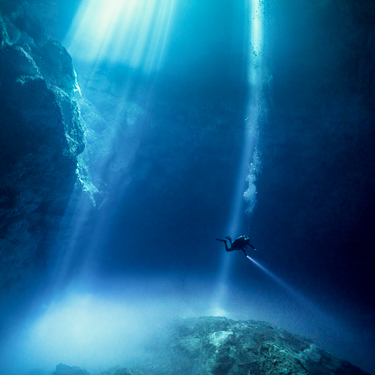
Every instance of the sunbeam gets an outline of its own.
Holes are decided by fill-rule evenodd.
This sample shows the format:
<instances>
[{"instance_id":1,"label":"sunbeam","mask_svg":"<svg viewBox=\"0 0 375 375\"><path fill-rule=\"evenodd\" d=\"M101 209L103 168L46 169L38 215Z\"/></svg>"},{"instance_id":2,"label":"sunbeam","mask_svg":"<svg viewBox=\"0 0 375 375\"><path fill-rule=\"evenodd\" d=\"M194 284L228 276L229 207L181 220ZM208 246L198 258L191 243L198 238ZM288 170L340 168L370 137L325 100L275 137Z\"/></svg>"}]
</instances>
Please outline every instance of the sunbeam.
<instances>
[{"instance_id":1,"label":"sunbeam","mask_svg":"<svg viewBox=\"0 0 375 375\"><path fill-rule=\"evenodd\" d=\"M257 136L257 132L261 110L261 92L262 68L261 64L262 44L262 1L258 0L250 0L250 3L246 2L246 17L248 17L248 26L245 31L249 34L247 40L249 41L248 50L248 102L244 130L241 160L239 166L233 199L231 214L228 222L227 233L232 236L237 235L241 229L242 223L242 217L245 205L244 198L245 198L249 206L247 210L251 212L255 204L256 196L256 189L254 184L256 169L251 165L252 159L254 163ZM232 257L228 257L227 254L223 254L219 276L217 289L214 297L213 308L214 311L222 311L227 295L229 278L229 272L231 267ZM246 191L246 185L247 181L249 185Z\"/></svg>"},{"instance_id":2,"label":"sunbeam","mask_svg":"<svg viewBox=\"0 0 375 375\"><path fill-rule=\"evenodd\" d=\"M84 0L76 16L65 41L69 51L75 59L87 62L106 62L126 64L134 68L142 68L144 72L151 72L159 69L162 63L170 32L175 4L175 0L109 0L104 2L99 0Z\"/></svg>"},{"instance_id":3,"label":"sunbeam","mask_svg":"<svg viewBox=\"0 0 375 375\"><path fill-rule=\"evenodd\" d=\"M147 88L142 91L142 107L132 101L130 91L141 85L138 81L134 84L127 68L135 69L141 72L142 79L147 80L150 74L158 71L161 67L167 47L175 9L175 0L110 0L105 2L97 0L83 0L71 26L64 43L72 56L79 71L79 81L85 96L78 99L80 108L81 120L85 127L85 150L78 158L78 173L83 189L90 194L92 202L96 205L94 194L102 201L106 195L101 188L104 185L121 193L131 181L129 170L136 157L143 131L135 126L148 103ZM73 215L72 226L74 234L61 252L58 268L53 274L57 284L59 279L64 281L69 269L76 260L73 255L83 252L82 267L94 272L96 258L101 250L99 244L108 225L110 213L98 215L95 222L97 229L84 245L85 250L81 251L82 246L78 241L85 229L85 225L92 214L92 208L87 204L85 196L81 196L78 201L71 202L68 216ZM112 68L124 69L123 73L113 82L102 71L104 64L110 64ZM111 88L101 90L98 86L99 82ZM95 123L101 123L100 127L95 127Z\"/></svg>"}]
</instances>

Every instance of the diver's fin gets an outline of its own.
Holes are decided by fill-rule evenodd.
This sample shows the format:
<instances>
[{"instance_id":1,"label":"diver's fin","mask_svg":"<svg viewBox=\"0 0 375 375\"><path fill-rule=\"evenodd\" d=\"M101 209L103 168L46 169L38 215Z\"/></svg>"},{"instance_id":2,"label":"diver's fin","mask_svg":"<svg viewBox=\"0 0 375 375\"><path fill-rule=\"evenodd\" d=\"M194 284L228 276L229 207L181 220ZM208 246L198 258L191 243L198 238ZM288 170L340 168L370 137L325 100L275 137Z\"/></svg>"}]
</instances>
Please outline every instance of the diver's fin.
<instances>
[{"instance_id":1,"label":"diver's fin","mask_svg":"<svg viewBox=\"0 0 375 375\"><path fill-rule=\"evenodd\" d=\"M225 243L226 241L227 240L221 239L216 238L216 240L220 241Z\"/></svg>"}]
</instances>

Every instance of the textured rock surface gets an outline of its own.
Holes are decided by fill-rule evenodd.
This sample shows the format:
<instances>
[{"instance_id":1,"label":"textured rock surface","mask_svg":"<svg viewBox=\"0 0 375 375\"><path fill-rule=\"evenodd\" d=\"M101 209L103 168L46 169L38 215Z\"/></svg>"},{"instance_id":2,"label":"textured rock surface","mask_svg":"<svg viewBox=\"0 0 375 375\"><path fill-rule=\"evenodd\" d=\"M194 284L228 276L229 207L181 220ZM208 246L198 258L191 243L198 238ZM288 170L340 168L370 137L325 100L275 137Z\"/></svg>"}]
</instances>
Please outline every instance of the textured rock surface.
<instances>
[{"instance_id":1,"label":"textured rock surface","mask_svg":"<svg viewBox=\"0 0 375 375\"><path fill-rule=\"evenodd\" d=\"M51 374L54 375L89 375L89 373L87 371L76 366L68 366L64 364L60 364L56 366L56 370Z\"/></svg>"},{"instance_id":2,"label":"textured rock surface","mask_svg":"<svg viewBox=\"0 0 375 375\"><path fill-rule=\"evenodd\" d=\"M337 358L317 347L311 340L295 335L265 322L249 321L236 321L218 317L187 318L176 322L168 333L168 339L162 343L155 341L155 346L149 350L158 356L140 368L145 374L162 375L175 374L188 375L228 375L232 374L245 375L279 375L283 374L296 375L366 375L363 371L347 362ZM122 375L122 372L114 372L113 375ZM102 375L112 374L106 372Z\"/></svg>"},{"instance_id":3,"label":"textured rock surface","mask_svg":"<svg viewBox=\"0 0 375 375\"><path fill-rule=\"evenodd\" d=\"M101 372L101 375L145 375L142 371L138 370L124 368L116 367L116 368Z\"/></svg>"},{"instance_id":4,"label":"textured rock surface","mask_svg":"<svg viewBox=\"0 0 375 375\"><path fill-rule=\"evenodd\" d=\"M5 292L14 286L22 287L31 282L37 270L41 271L48 256L49 245L63 215L76 180L77 157L84 150L83 135L77 104L70 96L76 88L75 74L70 56L59 43L50 40L43 34L43 28L37 20L27 15L24 8L14 3L0 2L0 124L0 193L0 291Z\"/></svg>"},{"instance_id":5,"label":"textured rock surface","mask_svg":"<svg viewBox=\"0 0 375 375\"><path fill-rule=\"evenodd\" d=\"M132 368L122 368L118 366L101 372L101 375L228 375L364 375L368 374L348 362L335 357L315 345L311 340L290 333L282 329L265 322L257 321L240 321L232 320L222 317L201 317L176 320L168 327L162 336L153 336L147 345L145 354L138 365L133 363ZM88 375L88 371L75 367L59 364L52 375Z\"/></svg>"}]
</instances>

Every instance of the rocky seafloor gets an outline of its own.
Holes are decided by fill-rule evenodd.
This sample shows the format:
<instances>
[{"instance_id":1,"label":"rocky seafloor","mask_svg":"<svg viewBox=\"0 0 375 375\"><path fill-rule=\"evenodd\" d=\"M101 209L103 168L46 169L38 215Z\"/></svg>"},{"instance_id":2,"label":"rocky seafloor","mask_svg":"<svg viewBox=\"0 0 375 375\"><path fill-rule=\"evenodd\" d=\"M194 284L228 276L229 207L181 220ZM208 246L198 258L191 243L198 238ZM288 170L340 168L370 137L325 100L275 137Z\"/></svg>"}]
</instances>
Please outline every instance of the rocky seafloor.
<instances>
[{"instance_id":1,"label":"rocky seafloor","mask_svg":"<svg viewBox=\"0 0 375 375\"><path fill-rule=\"evenodd\" d=\"M288 332L282 329L263 321L239 321L228 319L224 317L200 317L176 320L169 328L163 337L155 337L148 346L148 354L137 367L133 369L118 367L102 371L101 375L196 375L291 375L365 375L366 373L345 360L340 359L321 349L311 340ZM87 371L78 367L59 363L52 375L89 375ZM32 371L29 375L48 374L45 372ZM123 358L126 362L126 352Z\"/></svg>"}]
</instances>

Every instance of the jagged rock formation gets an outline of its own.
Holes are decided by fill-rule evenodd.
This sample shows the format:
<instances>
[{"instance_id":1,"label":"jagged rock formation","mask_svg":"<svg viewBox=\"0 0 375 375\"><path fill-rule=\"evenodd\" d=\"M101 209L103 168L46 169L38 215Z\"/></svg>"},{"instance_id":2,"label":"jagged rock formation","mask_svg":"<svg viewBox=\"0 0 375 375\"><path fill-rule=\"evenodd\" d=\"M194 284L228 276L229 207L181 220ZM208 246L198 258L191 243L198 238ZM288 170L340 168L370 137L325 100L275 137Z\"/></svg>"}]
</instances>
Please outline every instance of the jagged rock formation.
<instances>
[{"instance_id":1,"label":"jagged rock formation","mask_svg":"<svg viewBox=\"0 0 375 375\"><path fill-rule=\"evenodd\" d=\"M3 293L14 285L23 286L31 281L32 276L46 261L50 242L64 212L76 180L77 157L84 149L82 128L77 105L72 96L77 87L72 61L66 50L57 42L48 39L44 33L42 25L34 18L28 15L24 7L16 2L0 2L0 172L0 190L1 194L0 207L0 289Z\"/></svg>"}]
</instances>

